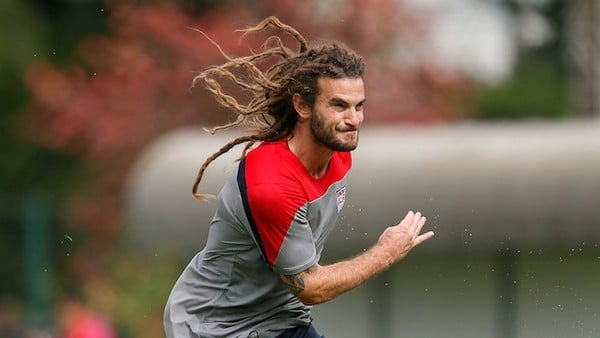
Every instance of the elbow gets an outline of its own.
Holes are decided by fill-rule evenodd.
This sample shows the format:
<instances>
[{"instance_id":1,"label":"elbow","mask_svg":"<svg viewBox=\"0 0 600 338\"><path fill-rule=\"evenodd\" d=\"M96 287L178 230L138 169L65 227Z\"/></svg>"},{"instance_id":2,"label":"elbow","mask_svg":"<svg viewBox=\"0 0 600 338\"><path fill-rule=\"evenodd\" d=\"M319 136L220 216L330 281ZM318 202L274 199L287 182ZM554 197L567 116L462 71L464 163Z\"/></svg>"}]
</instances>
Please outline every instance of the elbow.
<instances>
[{"instance_id":1,"label":"elbow","mask_svg":"<svg viewBox=\"0 0 600 338\"><path fill-rule=\"evenodd\" d=\"M325 283L319 272L322 270L317 270L318 265L316 265L303 272L293 275L281 275L282 280L290 289L295 296L305 305L310 306L324 303L335 297L334 287L333 289L330 283Z\"/></svg>"},{"instance_id":2,"label":"elbow","mask_svg":"<svg viewBox=\"0 0 600 338\"><path fill-rule=\"evenodd\" d=\"M331 298L322 293L317 291L305 290L295 295L299 300L305 305L309 306L321 304L326 302L330 300Z\"/></svg>"}]
</instances>

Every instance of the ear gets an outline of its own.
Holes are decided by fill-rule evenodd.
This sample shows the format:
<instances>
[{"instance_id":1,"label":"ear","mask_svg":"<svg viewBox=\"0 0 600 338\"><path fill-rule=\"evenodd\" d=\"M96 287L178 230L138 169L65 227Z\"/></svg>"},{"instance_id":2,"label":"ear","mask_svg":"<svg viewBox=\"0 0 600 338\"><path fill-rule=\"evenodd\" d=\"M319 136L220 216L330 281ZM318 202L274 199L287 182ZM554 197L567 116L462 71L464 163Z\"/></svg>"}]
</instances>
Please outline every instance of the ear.
<instances>
[{"instance_id":1,"label":"ear","mask_svg":"<svg viewBox=\"0 0 600 338\"><path fill-rule=\"evenodd\" d=\"M303 99L298 93L294 93L292 98L292 102L295 109L299 117L300 122L301 121L310 118L311 113L311 109L310 108Z\"/></svg>"}]
</instances>

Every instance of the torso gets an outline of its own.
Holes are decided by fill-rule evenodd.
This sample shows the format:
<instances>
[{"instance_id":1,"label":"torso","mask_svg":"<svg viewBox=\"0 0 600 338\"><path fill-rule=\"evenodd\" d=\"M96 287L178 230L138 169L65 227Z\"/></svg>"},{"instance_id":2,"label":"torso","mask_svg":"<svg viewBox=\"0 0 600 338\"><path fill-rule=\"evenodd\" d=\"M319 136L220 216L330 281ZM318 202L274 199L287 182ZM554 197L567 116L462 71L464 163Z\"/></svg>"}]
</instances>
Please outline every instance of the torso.
<instances>
[{"instance_id":1,"label":"torso","mask_svg":"<svg viewBox=\"0 0 600 338\"><path fill-rule=\"evenodd\" d=\"M290 327L309 324L310 320L310 308L301 303L279 279L279 274L293 274L298 273L318 263L326 239L331 232L345 199L347 175L351 166L351 153L336 153L332 156L327 173L319 179L313 179L283 141L262 144L248 153L224 186L219 195L217 210L212 221L206 246L191 262L175 286L169 300L170 313L190 317L183 319L191 328L217 336L230 337L241 336L255 329L263 337L269 337Z\"/></svg>"}]
</instances>

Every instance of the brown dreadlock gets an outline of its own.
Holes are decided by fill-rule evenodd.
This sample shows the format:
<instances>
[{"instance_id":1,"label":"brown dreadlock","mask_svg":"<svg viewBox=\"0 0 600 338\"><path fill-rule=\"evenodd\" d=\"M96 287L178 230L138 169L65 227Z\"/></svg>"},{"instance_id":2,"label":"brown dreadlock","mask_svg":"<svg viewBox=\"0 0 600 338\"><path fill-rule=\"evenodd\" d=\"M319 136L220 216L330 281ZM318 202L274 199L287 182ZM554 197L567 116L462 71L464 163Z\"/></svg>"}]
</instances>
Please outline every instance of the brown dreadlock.
<instances>
[{"instance_id":1,"label":"brown dreadlock","mask_svg":"<svg viewBox=\"0 0 600 338\"><path fill-rule=\"evenodd\" d=\"M198 187L205 170L211 162L237 145L247 142L240 158L258 141L274 141L287 136L292 132L297 122L297 115L292 103L293 94L299 94L306 103L313 107L318 94L317 81L318 77L340 78L349 77L364 77L365 67L362 58L346 46L338 42L317 42L309 44L301 34L293 28L284 24L275 17L268 17L256 26L243 30L244 35L262 31L271 26L282 30L293 37L299 43L299 53L286 47L278 36L271 36L266 39L262 52L245 56L232 58L226 55L215 42L211 41L221 52L227 61L221 65L211 67L197 75L193 80L192 87L203 80L218 103L236 113L238 117L234 122L208 130L212 134L218 131L247 123L250 134L239 137L231 141L205 160L198 173L192 188L193 196L198 199L207 199L213 196L198 193ZM231 95L224 92L220 80L229 80L239 88L252 94L252 99L246 104L241 103ZM274 58L279 60L270 64L265 71L261 69L261 65ZM242 71L245 76L233 74Z\"/></svg>"}]
</instances>

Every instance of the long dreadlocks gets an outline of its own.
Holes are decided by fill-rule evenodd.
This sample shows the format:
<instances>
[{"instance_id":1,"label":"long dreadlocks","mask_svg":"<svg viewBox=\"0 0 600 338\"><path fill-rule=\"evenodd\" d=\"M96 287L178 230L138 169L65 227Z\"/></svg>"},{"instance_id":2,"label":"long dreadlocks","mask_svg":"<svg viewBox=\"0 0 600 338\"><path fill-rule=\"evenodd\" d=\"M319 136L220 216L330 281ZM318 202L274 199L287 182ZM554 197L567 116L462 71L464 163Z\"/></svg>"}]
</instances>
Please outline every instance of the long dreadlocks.
<instances>
[{"instance_id":1,"label":"long dreadlocks","mask_svg":"<svg viewBox=\"0 0 600 338\"><path fill-rule=\"evenodd\" d=\"M248 126L248 135L241 136L231 141L205 160L198 173L192 188L192 195L198 199L206 199L213 196L198 193L198 186L208 165L217 158L239 144L246 143L241 158L257 141L274 141L288 136L293 130L297 122L297 115L292 103L292 96L297 93L312 108L318 94L317 81L319 77L339 78L350 77L364 77L365 66L362 58L349 48L338 42L307 42L301 34L275 17L268 17L257 25L242 31L245 35L262 31L271 26L282 30L293 37L299 45L298 52L286 47L278 36L271 36L266 39L261 52L245 56L232 58L226 55L215 42L213 42L227 60L224 64L208 68L193 79L192 86L204 81L209 91L213 94L218 103L236 113L238 117L235 121L209 130L211 134L215 132L244 124ZM248 103L241 103L230 94L225 93L221 84L221 80L228 80L240 89L249 92L252 98ZM277 60L264 67L266 63L274 58Z\"/></svg>"}]
</instances>

